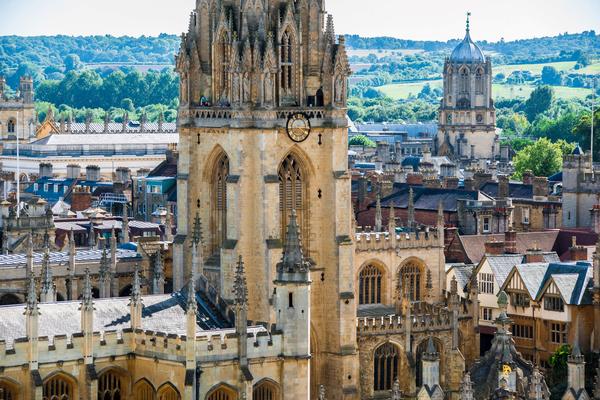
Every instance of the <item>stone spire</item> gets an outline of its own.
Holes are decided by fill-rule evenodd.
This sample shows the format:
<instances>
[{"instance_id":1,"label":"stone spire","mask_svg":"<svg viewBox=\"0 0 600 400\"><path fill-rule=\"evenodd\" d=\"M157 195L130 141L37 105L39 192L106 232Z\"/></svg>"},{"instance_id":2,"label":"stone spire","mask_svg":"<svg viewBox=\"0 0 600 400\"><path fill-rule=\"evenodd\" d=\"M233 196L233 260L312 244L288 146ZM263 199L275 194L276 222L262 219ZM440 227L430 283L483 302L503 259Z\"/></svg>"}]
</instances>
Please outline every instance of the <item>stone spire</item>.
<instances>
[{"instance_id":1,"label":"stone spire","mask_svg":"<svg viewBox=\"0 0 600 400\"><path fill-rule=\"evenodd\" d=\"M388 231L390 235L395 236L396 232L395 227L396 229L395 216L395 205L393 201L390 204L389 210L388 225Z\"/></svg>"},{"instance_id":2,"label":"stone spire","mask_svg":"<svg viewBox=\"0 0 600 400\"><path fill-rule=\"evenodd\" d=\"M234 302L236 306L247 309L248 297L248 292L245 273L244 264L243 260L240 254L236 269L235 274L233 286L234 296Z\"/></svg>"},{"instance_id":3,"label":"stone spire","mask_svg":"<svg viewBox=\"0 0 600 400\"><path fill-rule=\"evenodd\" d=\"M296 211L292 210L287 230L286 239L282 260L281 262L277 264L278 279L281 280L300 280L304 281L308 280L308 274L310 267L310 262L304 258L302 249L301 240L296 218Z\"/></svg>"},{"instance_id":4,"label":"stone spire","mask_svg":"<svg viewBox=\"0 0 600 400\"><path fill-rule=\"evenodd\" d=\"M575 342L571 353L568 357L567 365L568 371L568 386L565 395L569 392L572 392L578 395L581 390L585 390L585 362L583 354L581 352L579 344L579 318L577 318L575 325ZM579 399L579 396L575 397Z\"/></svg>"},{"instance_id":5,"label":"stone spire","mask_svg":"<svg viewBox=\"0 0 600 400\"><path fill-rule=\"evenodd\" d=\"M413 229L415 228L415 218L414 199L414 195L412 187L411 186L409 190L408 205L408 228L412 230Z\"/></svg>"},{"instance_id":6,"label":"stone spire","mask_svg":"<svg viewBox=\"0 0 600 400\"><path fill-rule=\"evenodd\" d=\"M52 302L56 302L56 293L54 284L53 280L53 276L50 264L49 257L49 250L50 249L46 248L44 254L42 262L41 281L41 300L43 303Z\"/></svg>"},{"instance_id":7,"label":"stone spire","mask_svg":"<svg viewBox=\"0 0 600 400\"><path fill-rule=\"evenodd\" d=\"M121 231L122 239L122 243L126 243L130 242L129 233L128 209L128 205L126 203L123 208L122 227Z\"/></svg>"},{"instance_id":8,"label":"stone spire","mask_svg":"<svg viewBox=\"0 0 600 400\"><path fill-rule=\"evenodd\" d=\"M460 388L460 399L463 400L474 400L474 394L473 387L471 379L470 374L469 372L466 372L463 377Z\"/></svg>"},{"instance_id":9,"label":"stone spire","mask_svg":"<svg viewBox=\"0 0 600 400\"><path fill-rule=\"evenodd\" d=\"M38 370L38 318L40 314L38 304L35 281L33 275L30 275L28 283L28 289L25 312L26 320L26 333L28 340L28 354L30 370Z\"/></svg>"},{"instance_id":10,"label":"stone spire","mask_svg":"<svg viewBox=\"0 0 600 400\"><path fill-rule=\"evenodd\" d=\"M236 322L235 320L236 332L238 336L238 347L240 363L242 368L247 368L248 363L247 356L247 321L248 293L244 265L241 255L240 254L236 269L233 286L234 296L235 312Z\"/></svg>"},{"instance_id":11,"label":"stone spire","mask_svg":"<svg viewBox=\"0 0 600 400\"><path fill-rule=\"evenodd\" d=\"M198 276L202 276L204 271L203 270L204 264L202 250L202 237L201 220L199 214L200 213L196 213L193 224L192 233L192 274L196 280Z\"/></svg>"},{"instance_id":12,"label":"stone spire","mask_svg":"<svg viewBox=\"0 0 600 400\"><path fill-rule=\"evenodd\" d=\"M327 16L326 28L325 35L326 40L331 44L335 44L335 30L334 26L333 17L330 13Z\"/></svg>"},{"instance_id":13,"label":"stone spire","mask_svg":"<svg viewBox=\"0 0 600 400\"><path fill-rule=\"evenodd\" d=\"M143 305L142 301L141 290L141 285L139 273L139 265L136 264L135 267L130 298L129 306L130 308L130 321L132 330L141 329L141 322Z\"/></svg>"},{"instance_id":14,"label":"stone spire","mask_svg":"<svg viewBox=\"0 0 600 400\"><path fill-rule=\"evenodd\" d=\"M111 273L109 262L107 254L106 247L103 247L102 252L99 268L99 274L100 288L99 292L101 298L106 298L111 297L110 290L111 282L112 278Z\"/></svg>"},{"instance_id":15,"label":"stone spire","mask_svg":"<svg viewBox=\"0 0 600 400\"><path fill-rule=\"evenodd\" d=\"M164 294L164 281L165 283L164 274L163 259L162 254L160 248L152 258L153 262L152 275L152 294Z\"/></svg>"},{"instance_id":16,"label":"stone spire","mask_svg":"<svg viewBox=\"0 0 600 400\"><path fill-rule=\"evenodd\" d=\"M81 330L84 336L83 356L85 365L93 364L93 313L94 309L91 279L89 269L85 269L84 286L82 295L82 299L80 307L81 315Z\"/></svg>"}]
</instances>

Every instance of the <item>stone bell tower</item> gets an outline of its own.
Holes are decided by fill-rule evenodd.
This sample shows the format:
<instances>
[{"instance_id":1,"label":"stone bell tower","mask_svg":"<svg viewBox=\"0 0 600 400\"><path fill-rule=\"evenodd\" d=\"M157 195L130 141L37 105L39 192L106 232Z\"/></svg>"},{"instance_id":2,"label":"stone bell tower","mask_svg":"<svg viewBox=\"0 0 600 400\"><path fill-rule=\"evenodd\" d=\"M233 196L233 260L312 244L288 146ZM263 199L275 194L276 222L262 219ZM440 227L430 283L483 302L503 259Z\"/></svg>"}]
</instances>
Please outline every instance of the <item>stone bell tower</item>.
<instances>
[{"instance_id":1,"label":"stone bell tower","mask_svg":"<svg viewBox=\"0 0 600 400\"><path fill-rule=\"evenodd\" d=\"M178 233L174 241L174 288L179 290L187 279L200 273L191 254L201 254L202 272L225 300L232 301L236 262L241 255L245 261L248 291L248 319L276 323L274 284L277 279L277 266L286 243L286 230L294 209L304 256L309 263L312 283L310 293L311 398L316 398L319 385L325 385L329 399L356 398L359 377L355 327L356 309L353 284L353 254L351 216L350 179L347 169L347 125L346 112L347 78L350 73L343 37L336 39L332 17L325 12L324 0L198 0L191 15L188 32L182 35L176 66L180 79L178 194ZM197 215L203 228L197 251L192 251L193 234L192 223Z\"/></svg>"},{"instance_id":2,"label":"stone bell tower","mask_svg":"<svg viewBox=\"0 0 600 400\"><path fill-rule=\"evenodd\" d=\"M492 159L499 151L499 144L495 129L495 109L492 96L492 66L490 57L486 57L478 45L471 40L469 16L468 12L466 26L466 33L464 39L458 44L444 64L443 79L443 97L439 111L439 128L436 141L437 155L446 155L456 159Z\"/></svg>"}]
</instances>

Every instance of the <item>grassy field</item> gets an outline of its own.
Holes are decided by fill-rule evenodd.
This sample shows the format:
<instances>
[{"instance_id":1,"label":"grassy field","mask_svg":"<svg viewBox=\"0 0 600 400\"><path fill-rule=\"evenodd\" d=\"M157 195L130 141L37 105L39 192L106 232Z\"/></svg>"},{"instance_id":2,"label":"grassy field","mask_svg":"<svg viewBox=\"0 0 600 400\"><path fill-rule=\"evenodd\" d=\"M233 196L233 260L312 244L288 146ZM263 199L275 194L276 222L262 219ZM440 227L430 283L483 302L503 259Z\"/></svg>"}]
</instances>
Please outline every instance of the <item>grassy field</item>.
<instances>
[{"instance_id":1,"label":"grassy field","mask_svg":"<svg viewBox=\"0 0 600 400\"><path fill-rule=\"evenodd\" d=\"M421 49L396 49L392 50L372 49L347 49L348 56L354 56L365 57L371 54L375 54L379 58L390 55L394 55L399 56L421 53L425 51Z\"/></svg>"},{"instance_id":2,"label":"grassy field","mask_svg":"<svg viewBox=\"0 0 600 400\"><path fill-rule=\"evenodd\" d=\"M432 88L438 87L442 88L442 80L436 80L432 81L425 81L408 83L392 84L376 88L386 95L396 99L407 99L411 94L416 97L425 84L429 83ZM515 85L493 84L493 90L494 98L527 98L535 88L535 86L527 85ZM590 89L565 87L559 86L553 86L555 96L559 98L583 98L592 93Z\"/></svg>"},{"instance_id":3,"label":"grassy field","mask_svg":"<svg viewBox=\"0 0 600 400\"><path fill-rule=\"evenodd\" d=\"M600 74L600 62L596 62L596 63L589 65L587 67L577 70L578 73L585 74Z\"/></svg>"},{"instance_id":4,"label":"grassy field","mask_svg":"<svg viewBox=\"0 0 600 400\"><path fill-rule=\"evenodd\" d=\"M494 75L500 73L504 73L508 77L512 72L517 71L529 71L535 75L540 75L543 67L547 66L551 66L555 68L559 71L569 71L577 64L573 61L568 61L564 62L554 62L550 63L530 64L504 65L493 66L493 71Z\"/></svg>"}]
</instances>

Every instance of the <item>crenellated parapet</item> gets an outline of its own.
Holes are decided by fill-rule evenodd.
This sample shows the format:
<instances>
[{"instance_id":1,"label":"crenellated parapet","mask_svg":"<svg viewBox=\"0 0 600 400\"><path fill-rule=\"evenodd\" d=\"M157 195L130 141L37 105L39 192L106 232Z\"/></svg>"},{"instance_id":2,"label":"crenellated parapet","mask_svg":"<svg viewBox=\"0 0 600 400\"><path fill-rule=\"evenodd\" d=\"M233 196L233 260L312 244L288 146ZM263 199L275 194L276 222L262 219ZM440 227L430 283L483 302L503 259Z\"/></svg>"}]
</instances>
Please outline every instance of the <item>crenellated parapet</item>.
<instances>
[{"instance_id":1,"label":"crenellated parapet","mask_svg":"<svg viewBox=\"0 0 600 400\"><path fill-rule=\"evenodd\" d=\"M154 358L161 360L185 363L186 345L188 339L185 335L138 329L139 330L128 329L93 333L93 354L95 358L106 358L132 355ZM238 354L238 339L235 328L199 331L195 338L196 359L200 362L236 361ZM59 359L63 362L76 361L83 358L84 342L84 334L80 332L70 335L44 336L39 338L38 344L39 364L55 364ZM249 358L276 357L281 354L283 333L275 331L270 332L263 326L249 326L246 338ZM0 365L5 368L19 367L27 363L29 346L27 338L23 337L10 342L0 339Z\"/></svg>"},{"instance_id":2,"label":"crenellated parapet","mask_svg":"<svg viewBox=\"0 0 600 400\"><path fill-rule=\"evenodd\" d=\"M417 232L406 232L391 234L388 232L366 232L356 233L355 238L355 252L372 251L382 251L402 249L415 249L422 248L443 247L443 238L441 243L440 238L436 230Z\"/></svg>"}]
</instances>

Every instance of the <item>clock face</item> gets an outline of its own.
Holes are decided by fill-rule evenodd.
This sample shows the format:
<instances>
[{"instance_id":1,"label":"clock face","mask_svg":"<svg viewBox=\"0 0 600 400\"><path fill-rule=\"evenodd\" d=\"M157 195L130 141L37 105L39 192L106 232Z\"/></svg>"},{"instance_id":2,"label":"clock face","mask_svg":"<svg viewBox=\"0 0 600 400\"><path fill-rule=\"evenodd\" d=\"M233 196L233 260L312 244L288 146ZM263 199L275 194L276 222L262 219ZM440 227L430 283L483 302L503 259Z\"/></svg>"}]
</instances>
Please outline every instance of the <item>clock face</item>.
<instances>
[{"instance_id":1,"label":"clock face","mask_svg":"<svg viewBox=\"0 0 600 400\"><path fill-rule=\"evenodd\" d=\"M302 142L307 139L310 133L311 129L310 121L306 115L302 113L296 113L289 117L286 128L287 128L287 132L290 139L296 142Z\"/></svg>"}]
</instances>

